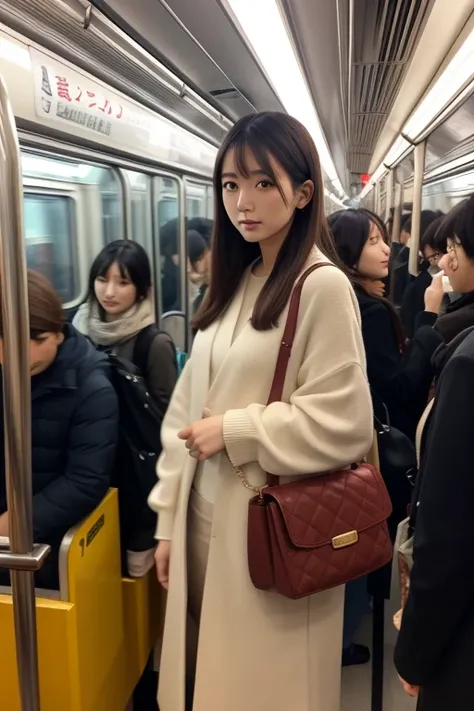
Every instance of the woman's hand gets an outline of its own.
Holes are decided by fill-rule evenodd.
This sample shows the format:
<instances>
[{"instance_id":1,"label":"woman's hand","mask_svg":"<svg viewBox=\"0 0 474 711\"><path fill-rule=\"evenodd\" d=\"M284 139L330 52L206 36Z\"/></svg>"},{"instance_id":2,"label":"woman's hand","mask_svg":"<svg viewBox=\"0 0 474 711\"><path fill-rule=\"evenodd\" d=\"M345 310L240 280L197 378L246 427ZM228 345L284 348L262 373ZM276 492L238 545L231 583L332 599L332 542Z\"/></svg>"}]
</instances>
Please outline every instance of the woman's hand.
<instances>
[{"instance_id":1,"label":"woman's hand","mask_svg":"<svg viewBox=\"0 0 474 711\"><path fill-rule=\"evenodd\" d=\"M155 563L158 581L165 590L168 590L169 584L169 565L171 549L171 541L165 540L160 540L155 552Z\"/></svg>"},{"instance_id":2,"label":"woman's hand","mask_svg":"<svg viewBox=\"0 0 474 711\"><path fill-rule=\"evenodd\" d=\"M400 682L401 682L405 692L411 697L415 698L419 696L420 687L418 686L412 685L407 682L404 680L399 675Z\"/></svg>"},{"instance_id":3,"label":"woman's hand","mask_svg":"<svg viewBox=\"0 0 474 711\"><path fill-rule=\"evenodd\" d=\"M430 286L426 289L424 298L425 304L425 310L432 313L439 314L444 293L442 274L438 274L433 278Z\"/></svg>"},{"instance_id":4,"label":"woman's hand","mask_svg":"<svg viewBox=\"0 0 474 711\"><path fill-rule=\"evenodd\" d=\"M223 434L223 416L212 416L195 422L178 433L179 438L186 441L186 446L191 456L200 461L204 461L217 454L225 449L225 444Z\"/></svg>"},{"instance_id":5,"label":"woman's hand","mask_svg":"<svg viewBox=\"0 0 474 711\"><path fill-rule=\"evenodd\" d=\"M376 297L383 297L385 293L385 285L383 281L379 280L374 280L366 278L362 279L363 286L366 292L370 295Z\"/></svg>"}]
</instances>

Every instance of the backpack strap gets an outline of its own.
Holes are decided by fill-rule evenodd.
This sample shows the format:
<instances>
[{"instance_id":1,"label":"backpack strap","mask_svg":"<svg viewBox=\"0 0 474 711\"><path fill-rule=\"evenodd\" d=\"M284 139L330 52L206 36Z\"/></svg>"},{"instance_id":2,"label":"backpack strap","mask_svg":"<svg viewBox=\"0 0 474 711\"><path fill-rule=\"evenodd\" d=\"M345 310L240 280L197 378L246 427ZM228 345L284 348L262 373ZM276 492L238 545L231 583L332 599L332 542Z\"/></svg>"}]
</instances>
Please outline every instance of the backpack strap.
<instances>
[{"instance_id":1,"label":"backpack strap","mask_svg":"<svg viewBox=\"0 0 474 711\"><path fill-rule=\"evenodd\" d=\"M151 324L140 331L137 336L134 348L132 362L138 368L142 377L146 376L149 354L151 346L156 336L161 332L155 324Z\"/></svg>"}]
</instances>

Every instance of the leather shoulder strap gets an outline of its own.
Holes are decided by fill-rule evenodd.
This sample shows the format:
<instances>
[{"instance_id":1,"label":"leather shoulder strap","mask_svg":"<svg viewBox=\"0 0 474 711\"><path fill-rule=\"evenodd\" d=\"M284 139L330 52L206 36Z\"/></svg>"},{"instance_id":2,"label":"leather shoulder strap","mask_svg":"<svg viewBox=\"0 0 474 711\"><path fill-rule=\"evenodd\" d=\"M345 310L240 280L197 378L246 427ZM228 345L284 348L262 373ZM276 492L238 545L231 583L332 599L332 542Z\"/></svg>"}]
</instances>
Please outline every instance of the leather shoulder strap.
<instances>
[{"instance_id":1,"label":"leather shoulder strap","mask_svg":"<svg viewBox=\"0 0 474 711\"><path fill-rule=\"evenodd\" d=\"M297 282L293 290L290 300L290 304L286 323L278 355L275 372L267 405L281 400L289 361L296 331L301 297L303 286L308 276L317 269L326 266L335 266L328 262L320 262L310 266L302 275Z\"/></svg>"}]
</instances>

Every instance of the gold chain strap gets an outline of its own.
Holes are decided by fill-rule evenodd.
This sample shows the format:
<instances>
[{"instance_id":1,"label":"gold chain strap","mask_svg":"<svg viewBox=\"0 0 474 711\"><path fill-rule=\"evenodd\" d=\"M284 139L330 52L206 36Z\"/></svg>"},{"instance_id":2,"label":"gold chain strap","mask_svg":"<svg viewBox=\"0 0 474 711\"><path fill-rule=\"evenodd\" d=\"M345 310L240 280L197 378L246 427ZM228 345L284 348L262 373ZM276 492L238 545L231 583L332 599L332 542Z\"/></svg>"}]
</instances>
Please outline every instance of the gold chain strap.
<instances>
[{"instance_id":1,"label":"gold chain strap","mask_svg":"<svg viewBox=\"0 0 474 711\"><path fill-rule=\"evenodd\" d=\"M263 492L268 486L267 484L257 487L254 486L249 483L244 473L241 468L234 465L231 461L229 456L227 455L228 458L235 471L243 485L249 490L259 495L260 498L263 498Z\"/></svg>"}]
</instances>

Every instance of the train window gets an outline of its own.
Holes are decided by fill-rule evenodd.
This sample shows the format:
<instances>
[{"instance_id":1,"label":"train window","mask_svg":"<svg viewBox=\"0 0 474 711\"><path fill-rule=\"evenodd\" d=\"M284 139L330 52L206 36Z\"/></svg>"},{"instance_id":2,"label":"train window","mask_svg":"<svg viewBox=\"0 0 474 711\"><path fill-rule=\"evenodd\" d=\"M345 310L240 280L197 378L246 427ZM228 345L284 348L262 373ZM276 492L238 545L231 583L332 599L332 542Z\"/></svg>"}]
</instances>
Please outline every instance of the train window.
<instances>
[{"instance_id":1,"label":"train window","mask_svg":"<svg viewBox=\"0 0 474 711\"><path fill-rule=\"evenodd\" d=\"M474 190L474 171L470 170L458 175L443 178L436 182L423 186L423 196L422 209L439 210L447 214L456 205L464 199L472 194Z\"/></svg>"},{"instance_id":2,"label":"train window","mask_svg":"<svg viewBox=\"0 0 474 711\"><path fill-rule=\"evenodd\" d=\"M102 222L103 239L107 243L124 238L122 203L122 191L117 176L113 170L104 168L100 168L99 186L101 202Z\"/></svg>"},{"instance_id":3,"label":"train window","mask_svg":"<svg viewBox=\"0 0 474 711\"><path fill-rule=\"evenodd\" d=\"M209 185L208 185L206 189L207 203L207 216L210 220L214 218L214 195L213 186Z\"/></svg>"},{"instance_id":4,"label":"train window","mask_svg":"<svg viewBox=\"0 0 474 711\"><path fill-rule=\"evenodd\" d=\"M191 219L197 217L207 217L207 186L186 181L186 218Z\"/></svg>"},{"instance_id":5,"label":"train window","mask_svg":"<svg viewBox=\"0 0 474 711\"><path fill-rule=\"evenodd\" d=\"M59 189L77 198L77 219L98 244L124 238L124 230L122 204L122 189L115 171L110 168L81 162L66 158L25 152L21 154L24 188L34 187L48 192ZM79 243L82 247L83 242L79 238Z\"/></svg>"},{"instance_id":6,"label":"train window","mask_svg":"<svg viewBox=\"0 0 474 711\"><path fill-rule=\"evenodd\" d=\"M24 224L27 260L28 266L44 274L54 285L61 296L63 303L74 302L80 295L80 278L76 250L76 235L75 226L76 222L75 205L74 201L71 197L62 195L45 195L24 193Z\"/></svg>"},{"instance_id":7,"label":"train window","mask_svg":"<svg viewBox=\"0 0 474 711\"><path fill-rule=\"evenodd\" d=\"M159 176L155 178L155 187L154 194L155 198L156 224L157 232L155 242L159 247L159 262L161 270L161 280L160 309L162 314L173 310L182 310L181 297L181 281L184 270L184 261L180 250L179 227L179 188L178 181L172 178Z\"/></svg>"},{"instance_id":8,"label":"train window","mask_svg":"<svg viewBox=\"0 0 474 711\"><path fill-rule=\"evenodd\" d=\"M178 205L177 201L164 197L159 204L158 214L159 224L160 228L161 227L168 222L173 219L177 219L178 215Z\"/></svg>"},{"instance_id":9,"label":"train window","mask_svg":"<svg viewBox=\"0 0 474 711\"><path fill-rule=\"evenodd\" d=\"M128 237L138 242L147 250L151 258L153 244L152 235L151 185L149 176L135 171L127 170L125 172L130 187L131 207L131 232Z\"/></svg>"}]
</instances>

